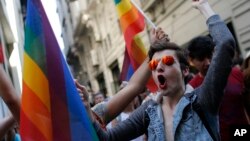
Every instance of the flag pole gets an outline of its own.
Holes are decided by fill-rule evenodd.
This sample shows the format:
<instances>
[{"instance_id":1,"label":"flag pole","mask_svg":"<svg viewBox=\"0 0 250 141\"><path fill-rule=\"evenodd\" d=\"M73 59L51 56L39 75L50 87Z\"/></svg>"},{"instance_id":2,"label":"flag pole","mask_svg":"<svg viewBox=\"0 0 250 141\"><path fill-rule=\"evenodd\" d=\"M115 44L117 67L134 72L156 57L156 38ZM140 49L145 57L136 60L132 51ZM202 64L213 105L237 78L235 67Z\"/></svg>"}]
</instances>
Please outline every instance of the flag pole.
<instances>
[{"instance_id":1,"label":"flag pole","mask_svg":"<svg viewBox=\"0 0 250 141\"><path fill-rule=\"evenodd\" d=\"M141 8L133 1L135 0L130 0L133 4L138 10L145 18L150 25L155 29L157 28L155 24L151 21Z\"/></svg>"}]
</instances>

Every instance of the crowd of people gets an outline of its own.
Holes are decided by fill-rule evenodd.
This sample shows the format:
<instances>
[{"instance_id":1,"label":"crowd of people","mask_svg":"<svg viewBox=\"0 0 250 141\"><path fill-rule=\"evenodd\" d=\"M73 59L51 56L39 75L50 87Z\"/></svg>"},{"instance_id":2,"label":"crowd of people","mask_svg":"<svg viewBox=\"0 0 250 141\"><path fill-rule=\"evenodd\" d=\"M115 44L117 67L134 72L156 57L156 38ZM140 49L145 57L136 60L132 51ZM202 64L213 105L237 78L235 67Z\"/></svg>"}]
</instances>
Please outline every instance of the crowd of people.
<instances>
[{"instance_id":1,"label":"crowd of people","mask_svg":"<svg viewBox=\"0 0 250 141\"><path fill-rule=\"evenodd\" d=\"M141 141L145 140L154 141L161 141L166 140L170 141L181 140L221 140L226 141L230 140L230 129L232 125L250 125L250 54L247 55L242 64L234 63L234 56L236 47L234 39L228 28L218 15L214 13L207 0L192 0L192 4L194 8L199 10L206 20L210 36L200 36L192 39L187 47L183 49L169 39L167 34L160 28L152 29L150 33L150 48L147 57L128 82L122 82L119 91L110 100L105 100L104 94L98 93L93 95L94 99L93 106L89 96L90 94L84 86L75 81L77 89L89 116L100 140L128 140ZM8 132L16 130L20 119L20 100L11 82L5 73L2 64L0 67L0 95L10 110L11 114L0 121L0 139L7 139ZM158 92L152 93L144 87L151 75L158 88ZM194 67L197 71L196 75L190 72L189 66Z\"/></svg>"}]
</instances>

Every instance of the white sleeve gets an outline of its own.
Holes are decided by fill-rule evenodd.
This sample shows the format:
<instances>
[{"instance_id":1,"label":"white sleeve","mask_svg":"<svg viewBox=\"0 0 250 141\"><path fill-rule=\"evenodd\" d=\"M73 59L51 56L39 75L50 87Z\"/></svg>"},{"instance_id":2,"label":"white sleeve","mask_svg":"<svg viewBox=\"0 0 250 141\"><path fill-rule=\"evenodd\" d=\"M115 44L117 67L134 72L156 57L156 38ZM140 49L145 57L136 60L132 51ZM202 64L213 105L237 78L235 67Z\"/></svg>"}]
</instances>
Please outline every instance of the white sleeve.
<instances>
[{"instance_id":1,"label":"white sleeve","mask_svg":"<svg viewBox=\"0 0 250 141\"><path fill-rule=\"evenodd\" d=\"M186 87L185 93L183 94L186 94L191 92L195 89L189 84L187 84Z\"/></svg>"}]
</instances>

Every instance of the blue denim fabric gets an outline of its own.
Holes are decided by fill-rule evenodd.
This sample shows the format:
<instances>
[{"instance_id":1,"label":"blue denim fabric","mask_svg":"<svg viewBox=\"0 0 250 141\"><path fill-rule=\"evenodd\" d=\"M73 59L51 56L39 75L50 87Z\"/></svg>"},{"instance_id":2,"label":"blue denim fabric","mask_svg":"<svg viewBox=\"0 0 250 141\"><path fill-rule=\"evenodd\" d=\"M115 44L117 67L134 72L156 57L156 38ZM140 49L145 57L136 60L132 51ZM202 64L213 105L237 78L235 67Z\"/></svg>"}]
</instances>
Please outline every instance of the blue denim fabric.
<instances>
[{"instance_id":1,"label":"blue denim fabric","mask_svg":"<svg viewBox=\"0 0 250 141\"><path fill-rule=\"evenodd\" d=\"M193 101L196 97L197 99L196 95L191 99L187 99L186 97L182 97L176 107L175 114L174 112L173 130L174 140L177 141L181 141L185 140L190 141L212 141L212 139L206 129L196 112L192 110L191 101ZM150 122L148 128L148 140L151 141L166 141L165 132L163 118L162 114L161 107L160 105L155 103L156 104L150 105L147 107L146 112L150 118ZM214 117L215 119L210 120L216 122L216 117ZM214 123L212 124L218 126L218 123Z\"/></svg>"}]
</instances>

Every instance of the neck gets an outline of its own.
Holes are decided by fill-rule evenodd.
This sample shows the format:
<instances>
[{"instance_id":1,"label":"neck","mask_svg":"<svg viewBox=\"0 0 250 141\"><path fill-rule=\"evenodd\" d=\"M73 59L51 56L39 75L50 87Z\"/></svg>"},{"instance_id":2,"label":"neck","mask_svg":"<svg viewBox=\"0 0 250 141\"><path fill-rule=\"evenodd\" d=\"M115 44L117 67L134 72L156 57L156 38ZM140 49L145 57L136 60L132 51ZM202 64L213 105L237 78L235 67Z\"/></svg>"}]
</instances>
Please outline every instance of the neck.
<instances>
[{"instance_id":1,"label":"neck","mask_svg":"<svg viewBox=\"0 0 250 141\"><path fill-rule=\"evenodd\" d=\"M183 95L184 93L184 87L183 89L179 89L179 90L175 92L175 94L171 96L163 96L162 99L162 105L164 105L170 108L170 109L174 109L177 104Z\"/></svg>"},{"instance_id":2,"label":"neck","mask_svg":"<svg viewBox=\"0 0 250 141\"><path fill-rule=\"evenodd\" d=\"M205 75L200 72L198 73L200 77L204 77Z\"/></svg>"}]
</instances>

